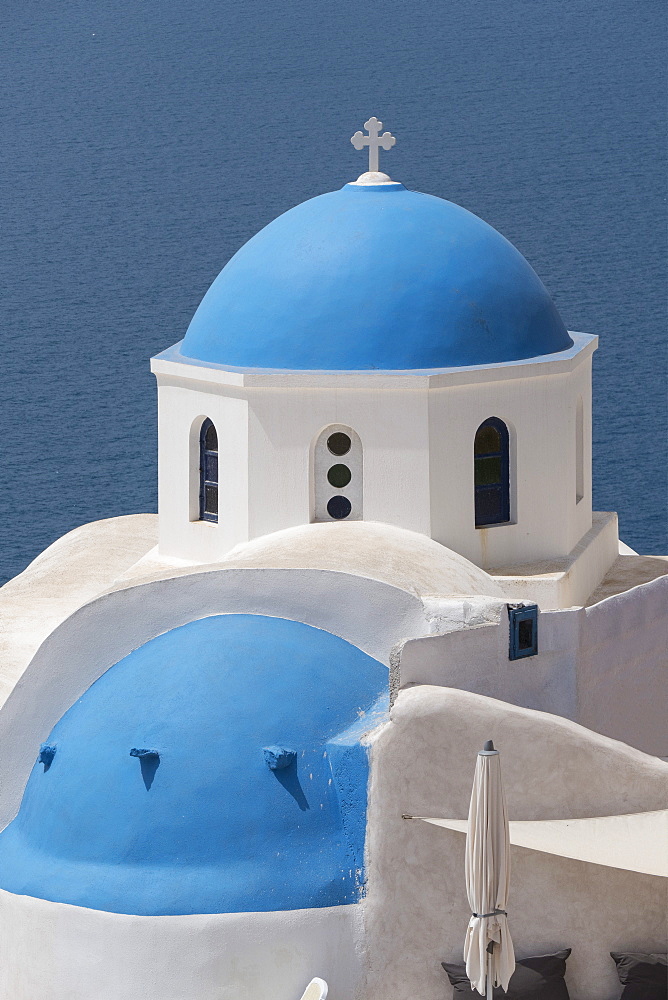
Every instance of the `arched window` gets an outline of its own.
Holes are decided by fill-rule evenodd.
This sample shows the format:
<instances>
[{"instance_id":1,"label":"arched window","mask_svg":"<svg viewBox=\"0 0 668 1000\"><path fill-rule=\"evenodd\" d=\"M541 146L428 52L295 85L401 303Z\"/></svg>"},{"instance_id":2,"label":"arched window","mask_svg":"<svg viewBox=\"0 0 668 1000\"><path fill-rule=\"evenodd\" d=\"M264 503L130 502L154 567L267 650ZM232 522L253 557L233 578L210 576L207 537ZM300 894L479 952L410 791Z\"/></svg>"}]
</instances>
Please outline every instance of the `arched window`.
<instances>
[{"instance_id":1,"label":"arched window","mask_svg":"<svg viewBox=\"0 0 668 1000\"><path fill-rule=\"evenodd\" d=\"M362 485L362 446L358 435L349 427L336 424L325 428L319 435L314 447L312 473L313 516L315 521L350 520L361 520L363 492Z\"/></svg>"},{"instance_id":2,"label":"arched window","mask_svg":"<svg viewBox=\"0 0 668 1000\"><path fill-rule=\"evenodd\" d=\"M199 512L200 520L218 522L218 440L216 430L211 420L207 418L203 423L200 432L200 508Z\"/></svg>"},{"instance_id":3,"label":"arched window","mask_svg":"<svg viewBox=\"0 0 668 1000\"><path fill-rule=\"evenodd\" d=\"M504 422L494 416L482 422L476 433L474 447L475 519L476 528L509 522L510 518L509 434Z\"/></svg>"}]
</instances>

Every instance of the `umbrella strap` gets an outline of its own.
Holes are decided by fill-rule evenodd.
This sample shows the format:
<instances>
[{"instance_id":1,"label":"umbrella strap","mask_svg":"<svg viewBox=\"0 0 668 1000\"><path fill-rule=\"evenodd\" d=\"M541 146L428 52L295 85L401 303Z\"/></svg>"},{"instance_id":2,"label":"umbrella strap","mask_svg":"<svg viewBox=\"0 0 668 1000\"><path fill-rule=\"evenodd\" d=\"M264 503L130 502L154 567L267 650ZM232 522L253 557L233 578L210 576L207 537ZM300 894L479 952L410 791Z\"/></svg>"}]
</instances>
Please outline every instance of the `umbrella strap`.
<instances>
[{"instance_id":1,"label":"umbrella strap","mask_svg":"<svg viewBox=\"0 0 668 1000\"><path fill-rule=\"evenodd\" d=\"M501 914L507 916L507 911L500 909L495 909L489 913L477 914L479 913L472 912L472 916L476 918L483 918L492 917Z\"/></svg>"}]
</instances>

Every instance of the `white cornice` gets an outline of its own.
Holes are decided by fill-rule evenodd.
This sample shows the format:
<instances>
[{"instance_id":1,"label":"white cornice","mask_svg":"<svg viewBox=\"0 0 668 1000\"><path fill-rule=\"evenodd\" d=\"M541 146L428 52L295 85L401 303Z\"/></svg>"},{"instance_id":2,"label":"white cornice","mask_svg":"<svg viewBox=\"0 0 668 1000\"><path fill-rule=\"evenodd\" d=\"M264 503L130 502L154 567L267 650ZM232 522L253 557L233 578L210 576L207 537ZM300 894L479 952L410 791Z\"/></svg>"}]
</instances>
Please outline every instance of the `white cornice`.
<instances>
[{"instance_id":1,"label":"white cornice","mask_svg":"<svg viewBox=\"0 0 668 1000\"><path fill-rule=\"evenodd\" d=\"M180 342L151 359L151 371L162 381L195 382L234 387L284 389L390 389L417 390L446 388L455 386L569 373L590 357L598 345L598 336L572 332L573 345L570 349L550 355L500 364L426 370L368 371L312 371L269 369L229 368L188 358L180 353Z\"/></svg>"}]
</instances>

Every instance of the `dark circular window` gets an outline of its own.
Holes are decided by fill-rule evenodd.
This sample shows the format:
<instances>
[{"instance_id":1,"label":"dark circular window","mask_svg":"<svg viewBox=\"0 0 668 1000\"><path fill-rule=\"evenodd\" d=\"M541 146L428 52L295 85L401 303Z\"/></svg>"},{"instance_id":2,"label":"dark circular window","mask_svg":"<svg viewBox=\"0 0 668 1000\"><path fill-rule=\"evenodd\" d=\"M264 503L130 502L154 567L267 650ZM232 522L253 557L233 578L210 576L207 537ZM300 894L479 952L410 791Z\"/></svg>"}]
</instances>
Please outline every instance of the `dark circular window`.
<instances>
[{"instance_id":1,"label":"dark circular window","mask_svg":"<svg viewBox=\"0 0 668 1000\"><path fill-rule=\"evenodd\" d=\"M331 498L327 505L328 514L333 518L338 519L344 519L350 515L352 508L350 501L344 496L336 495Z\"/></svg>"},{"instance_id":2,"label":"dark circular window","mask_svg":"<svg viewBox=\"0 0 668 1000\"><path fill-rule=\"evenodd\" d=\"M334 432L327 440L327 446L330 452L337 456L342 456L348 453L351 447L351 440L349 436L342 432Z\"/></svg>"},{"instance_id":3,"label":"dark circular window","mask_svg":"<svg viewBox=\"0 0 668 1000\"><path fill-rule=\"evenodd\" d=\"M345 464L336 464L330 468L327 474L328 483L336 488L344 488L350 483L351 477L351 471Z\"/></svg>"}]
</instances>

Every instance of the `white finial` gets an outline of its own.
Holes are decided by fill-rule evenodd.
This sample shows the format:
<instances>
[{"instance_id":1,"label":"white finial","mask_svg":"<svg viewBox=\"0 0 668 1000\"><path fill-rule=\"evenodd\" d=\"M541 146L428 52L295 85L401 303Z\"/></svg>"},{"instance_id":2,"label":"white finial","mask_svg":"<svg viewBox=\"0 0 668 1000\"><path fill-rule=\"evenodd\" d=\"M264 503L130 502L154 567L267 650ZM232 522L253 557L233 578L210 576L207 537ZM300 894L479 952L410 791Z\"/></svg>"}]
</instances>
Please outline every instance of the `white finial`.
<instances>
[{"instance_id":1,"label":"white finial","mask_svg":"<svg viewBox=\"0 0 668 1000\"><path fill-rule=\"evenodd\" d=\"M397 139L389 132L385 132L381 135L379 134L383 123L375 117L371 117L364 126L370 135L366 136L359 130L351 137L351 142L356 150L362 150L365 146L369 146L369 173L379 174L379 147L389 151L395 144Z\"/></svg>"}]
</instances>

